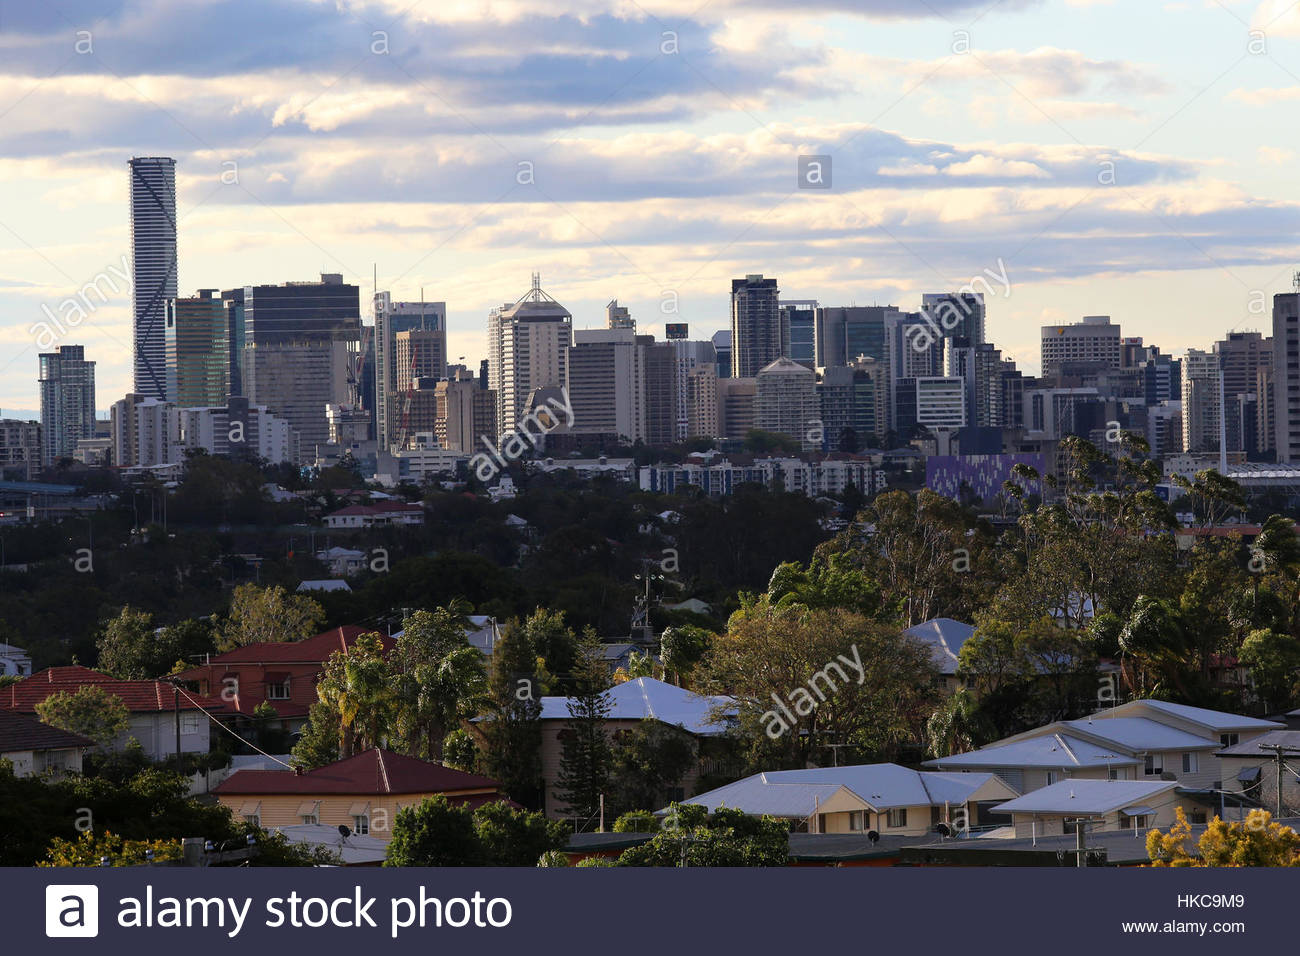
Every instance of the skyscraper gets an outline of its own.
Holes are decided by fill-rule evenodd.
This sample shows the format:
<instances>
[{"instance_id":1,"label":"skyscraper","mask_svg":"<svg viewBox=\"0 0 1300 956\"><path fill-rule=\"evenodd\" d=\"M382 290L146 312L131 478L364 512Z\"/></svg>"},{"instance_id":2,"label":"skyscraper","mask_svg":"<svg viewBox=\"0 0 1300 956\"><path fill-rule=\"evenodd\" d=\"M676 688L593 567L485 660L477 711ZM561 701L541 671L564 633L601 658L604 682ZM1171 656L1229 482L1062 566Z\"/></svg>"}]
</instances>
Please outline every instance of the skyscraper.
<instances>
[{"instance_id":1,"label":"skyscraper","mask_svg":"<svg viewBox=\"0 0 1300 956\"><path fill-rule=\"evenodd\" d=\"M787 358L781 357L762 369L756 377L756 428L781 434L798 441L805 450L821 450L823 429L818 402L815 372Z\"/></svg>"},{"instance_id":2,"label":"skyscraper","mask_svg":"<svg viewBox=\"0 0 1300 956\"><path fill-rule=\"evenodd\" d=\"M1274 295L1273 310L1273 398L1272 406L1277 460L1283 463L1300 462L1300 291ZM1300 287L1300 274L1297 274L1297 286Z\"/></svg>"},{"instance_id":3,"label":"skyscraper","mask_svg":"<svg viewBox=\"0 0 1300 956\"><path fill-rule=\"evenodd\" d=\"M570 312L540 288L540 276L534 272L530 290L514 302L492 310L489 316L488 342L489 354L489 386L497 393L498 409L497 424L499 435L513 431L519 419L526 414L529 396L537 389L548 387L560 388L565 382L567 354L572 342L572 317Z\"/></svg>"},{"instance_id":4,"label":"skyscraper","mask_svg":"<svg viewBox=\"0 0 1300 956\"><path fill-rule=\"evenodd\" d=\"M165 334L167 385L167 400L179 407L203 407L224 405L229 397L229 331L226 305L214 289L204 289L195 298L177 298L168 303Z\"/></svg>"},{"instance_id":5,"label":"skyscraper","mask_svg":"<svg viewBox=\"0 0 1300 956\"><path fill-rule=\"evenodd\" d=\"M401 383L397 373L396 352L396 334L407 331L438 332L441 340L441 367L430 374L445 378L447 313L445 302L395 302L388 291L376 293L374 297L375 406L377 435L380 449L387 450L392 443L402 405L396 396L410 385Z\"/></svg>"},{"instance_id":6,"label":"skyscraper","mask_svg":"<svg viewBox=\"0 0 1300 956\"><path fill-rule=\"evenodd\" d=\"M95 362L85 360L84 347L79 345L59 346L53 353L39 354L39 381L44 462L48 465L63 457L72 457L78 441L95 437Z\"/></svg>"},{"instance_id":7,"label":"skyscraper","mask_svg":"<svg viewBox=\"0 0 1300 956\"><path fill-rule=\"evenodd\" d=\"M765 278L760 274L752 274L732 281L731 306L732 377L755 377L758 372L782 356L782 343L787 340L783 335L777 279Z\"/></svg>"},{"instance_id":8,"label":"skyscraper","mask_svg":"<svg viewBox=\"0 0 1300 956\"><path fill-rule=\"evenodd\" d=\"M811 369L816 368L816 355L815 316L818 311L818 304L816 300L788 300L779 302L783 340L781 354Z\"/></svg>"},{"instance_id":9,"label":"skyscraper","mask_svg":"<svg viewBox=\"0 0 1300 956\"><path fill-rule=\"evenodd\" d=\"M629 443L645 438L645 373L643 363L644 351L632 327L612 327L604 330L577 330L566 360L566 386L573 414L572 433L615 440L621 439Z\"/></svg>"},{"instance_id":10,"label":"skyscraper","mask_svg":"<svg viewBox=\"0 0 1300 956\"><path fill-rule=\"evenodd\" d=\"M886 329L891 319L896 319L902 314L894 306L853 306L849 307L820 307L815 312L815 353L817 367L847 366L863 356L875 359L883 363L887 361Z\"/></svg>"},{"instance_id":11,"label":"skyscraper","mask_svg":"<svg viewBox=\"0 0 1300 956\"><path fill-rule=\"evenodd\" d=\"M1182 391L1183 452L1211 452L1219 450L1222 407L1222 375L1218 354L1190 348L1183 362Z\"/></svg>"},{"instance_id":12,"label":"skyscraper","mask_svg":"<svg viewBox=\"0 0 1300 956\"><path fill-rule=\"evenodd\" d=\"M1062 326L1042 326L1040 340L1041 373L1044 378L1054 375L1064 362L1085 362L1108 368L1122 368L1121 326L1112 323L1109 316L1085 316L1081 322Z\"/></svg>"},{"instance_id":13,"label":"skyscraper","mask_svg":"<svg viewBox=\"0 0 1300 956\"><path fill-rule=\"evenodd\" d=\"M133 298L134 392L160 400L166 400L166 357L165 328L167 303L177 296L177 246L175 160L167 157L140 157L129 160L131 237L133 262Z\"/></svg>"},{"instance_id":14,"label":"skyscraper","mask_svg":"<svg viewBox=\"0 0 1300 956\"><path fill-rule=\"evenodd\" d=\"M611 330L620 329L628 329L635 330L635 320L630 314L630 310L626 307L620 305L616 298L606 305L607 323L607 328Z\"/></svg>"},{"instance_id":15,"label":"skyscraper","mask_svg":"<svg viewBox=\"0 0 1300 956\"><path fill-rule=\"evenodd\" d=\"M1269 438L1256 433L1258 401L1258 383L1261 370L1271 369L1273 360L1272 341L1255 331L1232 331L1214 345L1214 351L1218 358L1223 377L1224 401L1227 407L1225 426L1228 451L1244 451L1254 457L1271 444Z\"/></svg>"}]
</instances>

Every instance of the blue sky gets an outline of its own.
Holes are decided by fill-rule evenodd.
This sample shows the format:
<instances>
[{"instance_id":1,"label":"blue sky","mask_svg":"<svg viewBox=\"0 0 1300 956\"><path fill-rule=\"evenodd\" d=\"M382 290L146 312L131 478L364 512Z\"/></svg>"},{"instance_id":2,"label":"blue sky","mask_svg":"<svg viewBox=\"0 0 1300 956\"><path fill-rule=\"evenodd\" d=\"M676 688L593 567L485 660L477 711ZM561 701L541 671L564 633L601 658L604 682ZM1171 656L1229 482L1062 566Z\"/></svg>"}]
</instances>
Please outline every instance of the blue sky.
<instances>
[{"instance_id":1,"label":"blue sky","mask_svg":"<svg viewBox=\"0 0 1300 956\"><path fill-rule=\"evenodd\" d=\"M1292 194L1300 137L1300 4L1277 0L1110 3L1093 0L744 0L556 4L553 0L376 0L360 3L301 0L0 0L0 411L35 408L36 322L128 253L126 159L135 154L178 158L181 292L343 273L370 297L372 268L396 297L447 301L452 356L483 357L487 310L526 291L533 270L583 327L602 325L604 303L616 296L650 333L684 320L702 337L727 324L729 278L753 271L778 276L785 297L917 308L921 296L1006 268L1011 294L988 301L989 335L1032 373L1037 371L1038 326L1103 313L1170 352L1207 346L1229 328L1268 328L1268 299L1290 289L1300 208ZM98 362L100 407L130 390L129 293L125 289L59 341L83 344ZM799 154L832 156L832 189L796 189Z\"/></svg>"}]
</instances>

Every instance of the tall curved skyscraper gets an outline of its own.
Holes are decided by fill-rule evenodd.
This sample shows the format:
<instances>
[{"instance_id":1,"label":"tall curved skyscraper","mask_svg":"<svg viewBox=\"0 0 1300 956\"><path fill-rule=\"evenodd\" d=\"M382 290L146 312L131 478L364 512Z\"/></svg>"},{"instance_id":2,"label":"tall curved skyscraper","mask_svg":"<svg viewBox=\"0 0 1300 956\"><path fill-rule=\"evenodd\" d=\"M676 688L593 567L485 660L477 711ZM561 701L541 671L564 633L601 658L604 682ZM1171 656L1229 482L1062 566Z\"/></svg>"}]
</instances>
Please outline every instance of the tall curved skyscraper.
<instances>
[{"instance_id":1,"label":"tall curved skyscraper","mask_svg":"<svg viewBox=\"0 0 1300 956\"><path fill-rule=\"evenodd\" d=\"M168 302L177 297L177 246L175 160L167 157L138 157L129 160L133 288L134 391L148 398L167 400L165 321Z\"/></svg>"}]
</instances>

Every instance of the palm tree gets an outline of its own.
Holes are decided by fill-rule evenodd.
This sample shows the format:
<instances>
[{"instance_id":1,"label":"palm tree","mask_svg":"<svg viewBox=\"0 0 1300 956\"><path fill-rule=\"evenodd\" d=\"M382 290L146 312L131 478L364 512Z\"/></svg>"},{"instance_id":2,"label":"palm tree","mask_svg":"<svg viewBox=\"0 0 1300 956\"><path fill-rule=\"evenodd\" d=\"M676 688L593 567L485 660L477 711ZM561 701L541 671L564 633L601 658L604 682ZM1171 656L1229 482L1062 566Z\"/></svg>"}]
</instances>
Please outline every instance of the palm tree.
<instances>
[{"instance_id":1,"label":"palm tree","mask_svg":"<svg viewBox=\"0 0 1300 956\"><path fill-rule=\"evenodd\" d=\"M961 687L931 715L926 724L927 749L932 757L941 758L975 749L992 736L988 721L980 711L978 701L969 691Z\"/></svg>"},{"instance_id":2,"label":"palm tree","mask_svg":"<svg viewBox=\"0 0 1300 956\"><path fill-rule=\"evenodd\" d=\"M394 700L392 672L385 658L382 640L377 633L362 634L348 651L335 652L326 663L325 670L317 688L318 698L340 718L339 757L347 757L358 751L385 745L393 722Z\"/></svg>"},{"instance_id":3,"label":"palm tree","mask_svg":"<svg viewBox=\"0 0 1300 956\"><path fill-rule=\"evenodd\" d=\"M433 611L418 611L404 621L404 631L397 643L395 658L401 670L397 693L401 703L398 723L408 751L436 760L442 760L443 740L463 720L474 716L486 699L487 679L482 654L469 644L466 636L469 626L466 606L458 601Z\"/></svg>"}]
</instances>

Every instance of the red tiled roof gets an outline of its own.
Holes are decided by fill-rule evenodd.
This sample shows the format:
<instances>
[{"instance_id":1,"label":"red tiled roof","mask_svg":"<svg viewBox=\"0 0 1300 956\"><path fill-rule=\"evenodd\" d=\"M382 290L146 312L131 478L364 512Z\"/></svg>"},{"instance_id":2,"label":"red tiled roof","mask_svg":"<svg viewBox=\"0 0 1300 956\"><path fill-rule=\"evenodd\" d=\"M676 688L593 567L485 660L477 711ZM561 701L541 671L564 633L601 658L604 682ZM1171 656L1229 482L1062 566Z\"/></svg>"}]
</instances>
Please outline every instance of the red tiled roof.
<instances>
[{"instance_id":1,"label":"red tiled roof","mask_svg":"<svg viewBox=\"0 0 1300 956\"><path fill-rule=\"evenodd\" d=\"M53 727L37 720L12 711L0 709L0 753L88 747L93 745L93 741L83 736Z\"/></svg>"},{"instance_id":2,"label":"red tiled roof","mask_svg":"<svg viewBox=\"0 0 1300 956\"><path fill-rule=\"evenodd\" d=\"M453 792L480 789L499 789L500 785L496 780L380 749L372 749L326 766L300 774L270 770L238 770L213 790L220 795L351 794L363 795ZM496 798L489 795L484 803Z\"/></svg>"},{"instance_id":3,"label":"red tiled roof","mask_svg":"<svg viewBox=\"0 0 1300 956\"><path fill-rule=\"evenodd\" d=\"M330 513L329 517L359 515L374 515L390 513L423 513L423 507L417 504L402 502L393 502L381 502L369 505L351 505Z\"/></svg>"},{"instance_id":4,"label":"red tiled roof","mask_svg":"<svg viewBox=\"0 0 1300 956\"><path fill-rule=\"evenodd\" d=\"M0 689L0 707L33 714L37 703L58 692L75 693L81 686L97 686L121 698L132 713L171 711L175 709L173 685L153 680L121 680L79 665L48 668L23 680ZM222 701L184 691L180 695L179 709L186 710L204 709L219 711L227 709Z\"/></svg>"},{"instance_id":5,"label":"red tiled roof","mask_svg":"<svg viewBox=\"0 0 1300 956\"><path fill-rule=\"evenodd\" d=\"M246 645L211 657L206 665L188 670L177 676L187 680L196 679L206 673L208 667L216 665L249 664L278 664L301 663L323 664L334 652L351 648L362 634L369 633L368 629L357 626L342 626L301 641L291 642L265 642ZM396 643L391 637L380 635L386 652L390 652Z\"/></svg>"}]
</instances>

